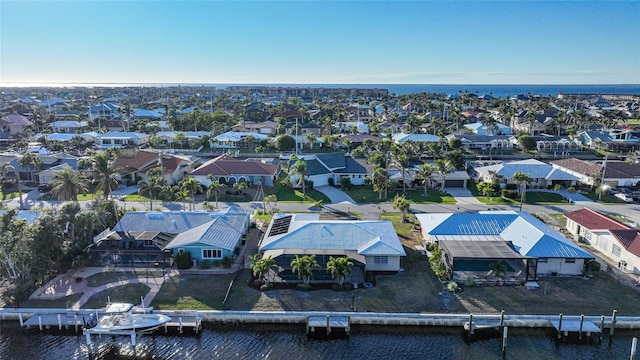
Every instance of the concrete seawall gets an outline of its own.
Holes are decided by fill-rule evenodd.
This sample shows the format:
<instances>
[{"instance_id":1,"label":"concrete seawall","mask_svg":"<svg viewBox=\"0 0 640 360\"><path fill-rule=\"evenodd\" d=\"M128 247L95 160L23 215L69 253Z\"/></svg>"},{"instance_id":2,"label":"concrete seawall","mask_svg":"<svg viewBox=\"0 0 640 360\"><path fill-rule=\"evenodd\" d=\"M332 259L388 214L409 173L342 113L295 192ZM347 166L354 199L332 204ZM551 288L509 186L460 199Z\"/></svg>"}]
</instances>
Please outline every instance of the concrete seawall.
<instances>
[{"instance_id":1,"label":"concrete seawall","mask_svg":"<svg viewBox=\"0 0 640 360\"><path fill-rule=\"evenodd\" d=\"M269 324L306 324L308 316L346 316L350 318L351 325L404 326L461 327L469 320L469 314L401 313L339 312L273 312L251 311L205 311L183 310L155 310L154 313L164 314L171 317L192 316L196 313L206 322ZM95 313L96 309L71 310L67 309L35 308L0 308L0 320L20 321L36 314L76 314L80 316ZM504 325L509 327L530 328L552 328L551 320L558 320L559 315L514 315L504 314ZM640 316L616 316L615 329L640 329ZM602 323L604 328L611 328L612 315L604 316L604 322L601 315L586 315L583 320L598 324ZM500 321L501 314L473 314L474 321ZM581 315L563 315L563 319L569 321L580 321Z\"/></svg>"}]
</instances>

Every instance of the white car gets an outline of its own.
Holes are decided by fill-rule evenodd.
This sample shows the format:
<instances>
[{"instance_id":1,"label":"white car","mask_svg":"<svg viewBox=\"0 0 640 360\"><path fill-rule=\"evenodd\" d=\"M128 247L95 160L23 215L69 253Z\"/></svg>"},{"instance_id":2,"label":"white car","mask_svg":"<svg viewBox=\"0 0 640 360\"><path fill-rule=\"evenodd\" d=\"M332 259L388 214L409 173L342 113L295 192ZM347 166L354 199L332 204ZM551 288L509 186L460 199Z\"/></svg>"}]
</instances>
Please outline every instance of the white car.
<instances>
[{"instance_id":1,"label":"white car","mask_svg":"<svg viewBox=\"0 0 640 360\"><path fill-rule=\"evenodd\" d=\"M621 192L617 193L614 196L626 202L632 202L634 201L632 196L628 194Z\"/></svg>"}]
</instances>

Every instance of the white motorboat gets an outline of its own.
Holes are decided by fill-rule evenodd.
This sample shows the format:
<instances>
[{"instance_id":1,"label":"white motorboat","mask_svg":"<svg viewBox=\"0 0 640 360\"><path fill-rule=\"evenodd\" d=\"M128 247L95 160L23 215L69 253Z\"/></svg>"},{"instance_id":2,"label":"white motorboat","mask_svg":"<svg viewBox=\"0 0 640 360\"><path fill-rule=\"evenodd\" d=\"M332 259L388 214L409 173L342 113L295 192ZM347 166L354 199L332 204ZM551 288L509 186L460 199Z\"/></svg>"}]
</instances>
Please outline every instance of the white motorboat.
<instances>
[{"instance_id":1,"label":"white motorboat","mask_svg":"<svg viewBox=\"0 0 640 360\"><path fill-rule=\"evenodd\" d=\"M152 331L162 326L171 320L170 317L161 314L133 313L134 304L126 303L110 303L107 306L104 314L98 319L94 314L85 325L84 333L89 334L121 334L125 332L143 333Z\"/></svg>"}]
</instances>

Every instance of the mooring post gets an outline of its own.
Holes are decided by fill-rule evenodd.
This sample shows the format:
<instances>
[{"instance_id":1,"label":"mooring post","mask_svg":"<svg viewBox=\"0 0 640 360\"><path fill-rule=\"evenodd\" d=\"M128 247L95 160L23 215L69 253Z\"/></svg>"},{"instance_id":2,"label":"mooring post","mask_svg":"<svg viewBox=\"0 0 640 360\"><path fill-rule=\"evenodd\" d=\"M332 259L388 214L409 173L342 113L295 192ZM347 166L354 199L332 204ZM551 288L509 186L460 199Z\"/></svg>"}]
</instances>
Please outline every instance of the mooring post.
<instances>
[{"instance_id":1,"label":"mooring post","mask_svg":"<svg viewBox=\"0 0 640 360\"><path fill-rule=\"evenodd\" d=\"M76 334L78 331L78 316L76 312L74 315L74 327Z\"/></svg>"},{"instance_id":2,"label":"mooring post","mask_svg":"<svg viewBox=\"0 0 640 360\"><path fill-rule=\"evenodd\" d=\"M600 329L599 342L601 342L603 337L604 326L605 316L603 315L601 315L600 323L599 327Z\"/></svg>"},{"instance_id":3,"label":"mooring post","mask_svg":"<svg viewBox=\"0 0 640 360\"><path fill-rule=\"evenodd\" d=\"M86 340L86 344L89 345L91 344L91 336L89 331L88 330L85 334Z\"/></svg>"},{"instance_id":4,"label":"mooring post","mask_svg":"<svg viewBox=\"0 0 640 360\"><path fill-rule=\"evenodd\" d=\"M141 303L141 307L144 309L145 307L144 300L143 296L140 296ZM146 313L146 310L143 311Z\"/></svg>"},{"instance_id":5,"label":"mooring post","mask_svg":"<svg viewBox=\"0 0 640 360\"><path fill-rule=\"evenodd\" d=\"M58 314L55 315L57 315L57 319L59 327L59 330L62 330L62 326L61 315L59 312Z\"/></svg>"},{"instance_id":6,"label":"mooring post","mask_svg":"<svg viewBox=\"0 0 640 360\"><path fill-rule=\"evenodd\" d=\"M132 346L136 346L136 334L134 330L132 331L131 332L131 342Z\"/></svg>"},{"instance_id":7,"label":"mooring post","mask_svg":"<svg viewBox=\"0 0 640 360\"><path fill-rule=\"evenodd\" d=\"M473 327L473 314L471 313L469 313L469 324L468 335L471 336L474 334Z\"/></svg>"},{"instance_id":8,"label":"mooring post","mask_svg":"<svg viewBox=\"0 0 640 360\"><path fill-rule=\"evenodd\" d=\"M182 317L179 317L179 331L181 335L183 332L183 324Z\"/></svg>"},{"instance_id":9,"label":"mooring post","mask_svg":"<svg viewBox=\"0 0 640 360\"><path fill-rule=\"evenodd\" d=\"M563 314L561 313L560 312L559 317L558 331L557 338L558 340L561 339L562 335L562 324Z\"/></svg>"},{"instance_id":10,"label":"mooring post","mask_svg":"<svg viewBox=\"0 0 640 360\"><path fill-rule=\"evenodd\" d=\"M615 330L616 318L617 314L617 310L613 310L611 322L611 324L609 336L609 345L611 345L613 338Z\"/></svg>"},{"instance_id":11,"label":"mooring post","mask_svg":"<svg viewBox=\"0 0 640 360\"><path fill-rule=\"evenodd\" d=\"M503 310L501 310L500 319L500 327L502 328L504 327L504 323L505 311Z\"/></svg>"},{"instance_id":12,"label":"mooring post","mask_svg":"<svg viewBox=\"0 0 640 360\"><path fill-rule=\"evenodd\" d=\"M38 314L38 318L39 328L41 332L43 330L43 326L41 316L42 315Z\"/></svg>"},{"instance_id":13,"label":"mooring post","mask_svg":"<svg viewBox=\"0 0 640 360\"><path fill-rule=\"evenodd\" d=\"M508 331L508 327L505 326L503 329L502 349L503 357L504 357L506 353L507 341Z\"/></svg>"},{"instance_id":14,"label":"mooring post","mask_svg":"<svg viewBox=\"0 0 640 360\"><path fill-rule=\"evenodd\" d=\"M24 326L23 315L20 311L19 314L19 318L20 326L22 327Z\"/></svg>"},{"instance_id":15,"label":"mooring post","mask_svg":"<svg viewBox=\"0 0 640 360\"><path fill-rule=\"evenodd\" d=\"M307 316L306 323L306 333L308 336L309 332L309 316Z\"/></svg>"},{"instance_id":16,"label":"mooring post","mask_svg":"<svg viewBox=\"0 0 640 360\"><path fill-rule=\"evenodd\" d=\"M584 318L584 314L581 314L580 318L579 333L579 340L582 340L582 333Z\"/></svg>"},{"instance_id":17,"label":"mooring post","mask_svg":"<svg viewBox=\"0 0 640 360\"><path fill-rule=\"evenodd\" d=\"M637 337L634 337L632 340L631 350L630 359L631 360L635 360L636 351L637 345Z\"/></svg>"},{"instance_id":18,"label":"mooring post","mask_svg":"<svg viewBox=\"0 0 640 360\"><path fill-rule=\"evenodd\" d=\"M329 335L331 331L330 324L330 317L328 314L326 317L326 334Z\"/></svg>"}]
</instances>

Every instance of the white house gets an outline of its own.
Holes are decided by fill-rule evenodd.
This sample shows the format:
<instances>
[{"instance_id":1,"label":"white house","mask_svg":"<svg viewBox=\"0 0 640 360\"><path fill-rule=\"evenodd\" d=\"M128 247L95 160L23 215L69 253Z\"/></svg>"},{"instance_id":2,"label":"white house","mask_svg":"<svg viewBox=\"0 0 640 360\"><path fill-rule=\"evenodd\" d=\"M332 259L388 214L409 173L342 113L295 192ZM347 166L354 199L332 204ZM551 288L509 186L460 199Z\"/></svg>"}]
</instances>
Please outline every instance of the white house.
<instances>
[{"instance_id":1,"label":"white house","mask_svg":"<svg viewBox=\"0 0 640 360\"><path fill-rule=\"evenodd\" d=\"M567 219L566 229L579 240L587 243L598 250L607 257L617 263L618 268L625 272L632 272L636 274L640 274L640 232L634 227L624 224L598 212L587 208L582 209L566 213L564 214Z\"/></svg>"},{"instance_id":2,"label":"white house","mask_svg":"<svg viewBox=\"0 0 640 360\"><path fill-rule=\"evenodd\" d=\"M331 181L335 184L340 184L343 177L348 177L353 185L363 185L366 177L370 176L372 169L363 161L354 159L342 153L327 153L323 154L304 155L290 161L289 166L292 166L296 161L301 160L305 161L307 165L307 175L306 179L313 182L314 186L318 186L329 185ZM295 174L291 174L290 179L293 184L297 184L299 177Z\"/></svg>"},{"instance_id":3,"label":"white house","mask_svg":"<svg viewBox=\"0 0 640 360\"><path fill-rule=\"evenodd\" d=\"M148 141L149 135L140 133L130 132L119 132L114 131L103 134L97 135L96 140L96 147L99 148L125 147L130 146L139 146L147 143Z\"/></svg>"},{"instance_id":4,"label":"white house","mask_svg":"<svg viewBox=\"0 0 640 360\"><path fill-rule=\"evenodd\" d=\"M523 160L478 167L474 168L478 182L491 182L494 173L500 177L500 183L505 184L516 184L512 179L516 172L528 174L532 182L526 187L531 188L550 188L556 184L564 186L574 186L580 178L553 166L534 159Z\"/></svg>"}]
</instances>

